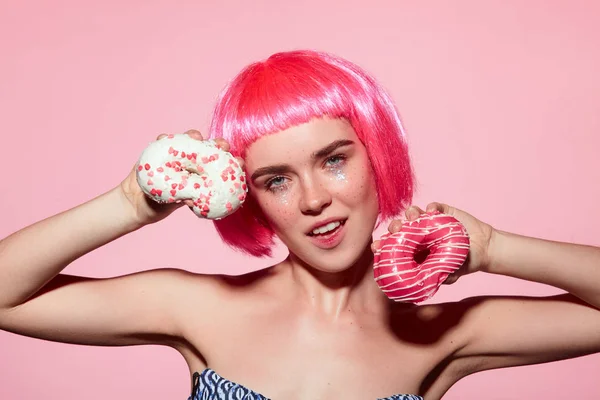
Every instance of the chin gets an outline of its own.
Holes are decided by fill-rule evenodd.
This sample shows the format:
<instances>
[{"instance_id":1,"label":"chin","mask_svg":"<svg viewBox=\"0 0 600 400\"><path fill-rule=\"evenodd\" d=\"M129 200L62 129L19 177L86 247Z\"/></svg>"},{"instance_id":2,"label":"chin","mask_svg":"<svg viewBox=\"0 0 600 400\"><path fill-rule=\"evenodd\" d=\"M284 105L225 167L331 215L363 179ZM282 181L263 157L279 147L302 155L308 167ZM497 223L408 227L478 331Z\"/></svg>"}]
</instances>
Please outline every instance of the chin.
<instances>
[{"instance_id":1,"label":"chin","mask_svg":"<svg viewBox=\"0 0 600 400\"><path fill-rule=\"evenodd\" d=\"M373 259L373 255L370 249L370 243L371 235L366 240L356 241L349 240L340 244L338 248L327 250L323 250L316 248L309 249L305 248L297 252L289 251L295 255L295 258L299 259L306 265L321 272L332 273L339 273L350 269L359 262L372 263Z\"/></svg>"}]
</instances>

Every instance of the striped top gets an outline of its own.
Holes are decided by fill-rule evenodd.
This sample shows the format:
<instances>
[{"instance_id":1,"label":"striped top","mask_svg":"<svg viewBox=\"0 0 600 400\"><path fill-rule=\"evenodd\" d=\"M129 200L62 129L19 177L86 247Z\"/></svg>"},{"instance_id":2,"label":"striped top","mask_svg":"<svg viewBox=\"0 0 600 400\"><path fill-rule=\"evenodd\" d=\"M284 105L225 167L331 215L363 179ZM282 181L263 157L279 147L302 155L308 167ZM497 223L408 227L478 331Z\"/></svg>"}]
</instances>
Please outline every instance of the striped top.
<instances>
[{"instance_id":1,"label":"striped top","mask_svg":"<svg viewBox=\"0 0 600 400\"><path fill-rule=\"evenodd\" d=\"M268 398L241 385L223 378L210 368L206 368L202 373L195 372L193 376L194 383L191 395L187 400L269 400ZM398 394L388 397L376 400L424 400L421 396L406 394Z\"/></svg>"}]
</instances>

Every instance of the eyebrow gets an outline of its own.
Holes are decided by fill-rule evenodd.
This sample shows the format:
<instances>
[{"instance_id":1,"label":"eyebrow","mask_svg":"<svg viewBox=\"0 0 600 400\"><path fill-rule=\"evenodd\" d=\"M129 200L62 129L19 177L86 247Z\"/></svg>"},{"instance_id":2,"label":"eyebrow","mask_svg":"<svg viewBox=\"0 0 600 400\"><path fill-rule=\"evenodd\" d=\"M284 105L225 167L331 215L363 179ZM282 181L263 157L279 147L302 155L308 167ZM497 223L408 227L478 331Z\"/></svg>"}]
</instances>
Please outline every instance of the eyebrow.
<instances>
[{"instance_id":1,"label":"eyebrow","mask_svg":"<svg viewBox=\"0 0 600 400\"><path fill-rule=\"evenodd\" d=\"M316 151L311 154L311 159L314 160L325 157L332 153L341 147L352 145L354 144L354 141L346 139L340 139L333 142L319 150ZM270 166L258 168L251 176L251 180L254 181L261 176L271 174L275 175L285 173L291 170L291 167L287 164L279 164Z\"/></svg>"}]
</instances>

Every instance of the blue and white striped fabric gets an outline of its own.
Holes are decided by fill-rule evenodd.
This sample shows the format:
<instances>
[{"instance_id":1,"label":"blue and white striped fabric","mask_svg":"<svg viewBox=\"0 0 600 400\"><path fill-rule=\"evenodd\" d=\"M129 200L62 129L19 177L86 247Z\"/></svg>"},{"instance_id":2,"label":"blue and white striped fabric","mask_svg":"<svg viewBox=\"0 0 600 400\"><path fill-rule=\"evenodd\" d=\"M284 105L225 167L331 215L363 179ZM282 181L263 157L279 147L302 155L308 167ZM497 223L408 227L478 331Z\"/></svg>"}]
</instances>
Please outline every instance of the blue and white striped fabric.
<instances>
[{"instance_id":1,"label":"blue and white striped fabric","mask_svg":"<svg viewBox=\"0 0 600 400\"><path fill-rule=\"evenodd\" d=\"M188 400L269 400L268 398L241 385L230 381L219 376L216 372L209 368L200 373L196 372L193 377L194 383L192 393ZM424 400L421 396L406 394L400 394L376 400Z\"/></svg>"}]
</instances>

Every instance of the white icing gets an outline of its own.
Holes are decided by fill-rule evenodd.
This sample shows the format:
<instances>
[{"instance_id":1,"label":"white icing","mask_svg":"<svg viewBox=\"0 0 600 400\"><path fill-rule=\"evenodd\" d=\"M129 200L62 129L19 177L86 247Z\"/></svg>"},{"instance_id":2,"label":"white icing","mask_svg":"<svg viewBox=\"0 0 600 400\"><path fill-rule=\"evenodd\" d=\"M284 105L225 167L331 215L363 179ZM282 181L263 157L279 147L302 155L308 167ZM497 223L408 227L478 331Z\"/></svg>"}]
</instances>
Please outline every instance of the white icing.
<instances>
[{"instance_id":1,"label":"white icing","mask_svg":"<svg viewBox=\"0 0 600 400\"><path fill-rule=\"evenodd\" d=\"M165 203L189 199L194 201L193 211L197 216L212 219L220 219L232 213L243 204L247 191L246 177L237 160L229 153L218 148L213 140L201 141L184 134L166 136L149 144L140 156L136 167L137 181L144 193L156 202Z\"/></svg>"}]
</instances>

